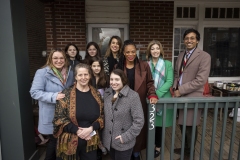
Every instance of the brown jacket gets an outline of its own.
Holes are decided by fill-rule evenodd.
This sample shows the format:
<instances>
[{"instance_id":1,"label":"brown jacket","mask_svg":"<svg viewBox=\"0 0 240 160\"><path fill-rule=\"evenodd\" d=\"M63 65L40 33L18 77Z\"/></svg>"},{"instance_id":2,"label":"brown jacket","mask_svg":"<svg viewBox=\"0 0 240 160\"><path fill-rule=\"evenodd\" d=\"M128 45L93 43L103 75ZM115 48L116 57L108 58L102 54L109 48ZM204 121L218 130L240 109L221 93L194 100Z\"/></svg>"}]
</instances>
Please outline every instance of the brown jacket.
<instances>
[{"instance_id":1,"label":"brown jacket","mask_svg":"<svg viewBox=\"0 0 240 160\"><path fill-rule=\"evenodd\" d=\"M136 63L135 66L135 74L134 91L136 91L139 95L142 105L144 114L145 122L141 132L140 133L137 137L136 139L136 143L134 148L134 152L138 152L146 148L147 140L147 134L148 128L147 130L148 118L148 106L146 100L146 98L152 97L156 97L157 99L157 96L155 92L154 82L152 78L152 76L149 65L148 66L147 62L139 60L139 63ZM126 68L124 68L124 71L126 75Z\"/></svg>"},{"instance_id":2,"label":"brown jacket","mask_svg":"<svg viewBox=\"0 0 240 160\"><path fill-rule=\"evenodd\" d=\"M211 63L211 58L209 54L203 51L198 48L196 48L189 59L183 72L182 83L182 85L178 87L179 91L183 98L184 97L202 97L203 95L203 88L205 83L207 82L210 71ZM174 74L174 81L173 88L176 88L180 75L179 74L179 70L181 67L181 63L185 52L181 52L179 55L175 65ZM192 126L193 124L194 109L188 109L187 112L187 118L186 125L188 126ZM179 109L179 115L178 122L179 124L183 124L183 109ZM201 111L199 108L197 116L197 126L200 122Z\"/></svg>"}]
</instances>

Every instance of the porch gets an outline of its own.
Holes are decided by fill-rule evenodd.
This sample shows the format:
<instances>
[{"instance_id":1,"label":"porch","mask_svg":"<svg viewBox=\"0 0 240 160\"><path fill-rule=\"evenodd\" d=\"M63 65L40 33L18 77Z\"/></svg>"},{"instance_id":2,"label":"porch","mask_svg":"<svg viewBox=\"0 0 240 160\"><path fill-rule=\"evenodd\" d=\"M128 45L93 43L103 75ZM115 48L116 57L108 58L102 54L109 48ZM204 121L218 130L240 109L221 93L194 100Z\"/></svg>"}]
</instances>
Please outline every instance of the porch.
<instances>
[{"instance_id":1,"label":"porch","mask_svg":"<svg viewBox=\"0 0 240 160\"><path fill-rule=\"evenodd\" d=\"M229 154L232 154L232 159L236 160L240 159L239 153L240 133L240 123L228 116L232 109L225 109L224 114L222 121L220 121L218 112L218 108L215 109L210 107L206 111L208 116L205 118L205 114L203 111L203 116L201 119L201 124L198 128L198 134L194 157L195 160L199 160L201 156L201 145L204 144L202 154L202 160L208 160L206 159L217 160L221 159L225 160L229 158ZM171 159L171 153L172 135L172 131L174 127L166 128L165 137L165 145L163 159L167 160ZM180 130L179 125L176 125L175 132L174 148L181 148L182 139L182 135ZM43 160L45 156L45 152L46 148L44 147L39 147L40 160ZM141 152L142 160L151 160L147 157L146 150ZM181 158L180 155L174 153L172 157L175 160ZM103 156L103 160L110 160L109 154L108 156ZM221 141L223 149L222 152L220 151ZM232 153L228 152L232 146ZM162 159L159 157L154 159L157 160ZM221 158L219 157L220 153L222 154ZM231 139L233 137L234 135L234 139ZM231 140L233 141L231 145ZM210 151L212 147L212 152ZM151 151L153 152L153 148ZM227 99L229 98L224 98Z\"/></svg>"}]
</instances>

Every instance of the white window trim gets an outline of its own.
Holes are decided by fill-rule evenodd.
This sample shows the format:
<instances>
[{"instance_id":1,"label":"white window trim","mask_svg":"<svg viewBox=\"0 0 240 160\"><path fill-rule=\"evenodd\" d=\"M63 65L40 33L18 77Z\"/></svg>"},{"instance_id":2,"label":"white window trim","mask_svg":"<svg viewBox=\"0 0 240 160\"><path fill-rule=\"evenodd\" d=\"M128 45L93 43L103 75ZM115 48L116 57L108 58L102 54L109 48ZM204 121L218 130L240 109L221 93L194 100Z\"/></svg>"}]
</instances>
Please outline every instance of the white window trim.
<instances>
[{"instance_id":1,"label":"white window trim","mask_svg":"<svg viewBox=\"0 0 240 160\"><path fill-rule=\"evenodd\" d=\"M219 3L220 2L213 3L195 2L191 2L191 4L186 5L186 7L191 6L198 6L196 9L197 13L196 14L197 18L195 19L179 19L175 18L176 17L176 13L174 15L174 26L173 30L174 32L174 28L179 27L189 27L193 26L193 28L197 28L201 36L200 43L199 41L198 48L203 49L204 29L205 27L209 27L238 28L240 27L240 23L239 19L214 19L208 18L210 19L205 19L205 15L204 17L206 7L217 7L232 8L230 7L236 8L240 7L240 3L238 2L230 2L232 3L227 2ZM213 83L214 81L218 81L220 80L228 82L233 81L240 81L240 76L236 77L209 77L208 79L209 83ZM183 5L185 1L179 1L174 4L174 12L176 12L176 8L177 6L183 7ZM174 40L173 38L172 57L172 61L174 64ZM174 34L173 37L174 39Z\"/></svg>"},{"instance_id":2,"label":"white window trim","mask_svg":"<svg viewBox=\"0 0 240 160\"><path fill-rule=\"evenodd\" d=\"M92 40L92 28L100 27L105 28L124 28L124 40L130 39L129 38L129 25L127 24L88 24L87 33L88 33L87 36L87 42L91 42Z\"/></svg>"}]
</instances>

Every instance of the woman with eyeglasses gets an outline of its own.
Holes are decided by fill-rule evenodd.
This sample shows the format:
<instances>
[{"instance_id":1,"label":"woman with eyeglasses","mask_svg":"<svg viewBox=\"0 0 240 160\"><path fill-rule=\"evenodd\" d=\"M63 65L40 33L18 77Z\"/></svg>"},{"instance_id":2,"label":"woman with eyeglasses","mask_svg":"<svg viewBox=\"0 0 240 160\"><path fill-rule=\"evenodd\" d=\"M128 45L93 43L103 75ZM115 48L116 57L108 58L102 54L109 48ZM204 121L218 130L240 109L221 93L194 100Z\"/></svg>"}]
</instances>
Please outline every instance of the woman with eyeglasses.
<instances>
[{"instance_id":1,"label":"woman with eyeglasses","mask_svg":"<svg viewBox=\"0 0 240 160\"><path fill-rule=\"evenodd\" d=\"M109 76L112 71L114 67L119 61L119 59L121 56L122 41L120 37L118 36L112 36L110 40L109 41L108 47L104 58L103 61L104 65L104 69L105 73Z\"/></svg>"},{"instance_id":2,"label":"woman with eyeglasses","mask_svg":"<svg viewBox=\"0 0 240 160\"><path fill-rule=\"evenodd\" d=\"M101 58L101 52L99 47L97 43L93 42L89 42L87 45L86 50L86 55L84 60L83 63L90 65L90 63L93 57L96 57Z\"/></svg>"},{"instance_id":3,"label":"woman with eyeglasses","mask_svg":"<svg viewBox=\"0 0 240 160\"><path fill-rule=\"evenodd\" d=\"M119 69L123 70L127 77L129 82L129 86L130 88L138 93L141 101L144 114L145 122L143 128L140 133L137 137L135 146L133 150L133 159L136 160L140 160L140 151L146 148L147 140L147 123L148 108L146 100L146 98L148 98L151 104L156 104L158 99L156 93L155 94L154 80L153 82L151 71L147 62L142 61L138 59L136 51L137 51L135 43L131 40L126 40L125 42L124 40L123 50L122 48L124 56L120 59L120 60L116 68Z\"/></svg>"},{"instance_id":4,"label":"woman with eyeglasses","mask_svg":"<svg viewBox=\"0 0 240 160\"><path fill-rule=\"evenodd\" d=\"M67 44L65 48L65 52L67 56L69 64L70 65L71 65L72 70L74 69L77 64L81 62L82 58L79 54L79 50L77 46L75 44L71 43Z\"/></svg>"},{"instance_id":5,"label":"woman with eyeglasses","mask_svg":"<svg viewBox=\"0 0 240 160\"><path fill-rule=\"evenodd\" d=\"M53 136L53 123L52 123L54 116L56 102L66 96L62 92L64 89L70 87L74 81L73 76L74 78L73 72L69 66L68 68L68 62L65 52L59 49L51 51L48 57L46 64L42 68L37 70L30 90L31 97L36 100L38 100L39 108L39 114L38 131L42 134L49 135L49 142L47 147L45 160L56 160L56 140Z\"/></svg>"}]
</instances>

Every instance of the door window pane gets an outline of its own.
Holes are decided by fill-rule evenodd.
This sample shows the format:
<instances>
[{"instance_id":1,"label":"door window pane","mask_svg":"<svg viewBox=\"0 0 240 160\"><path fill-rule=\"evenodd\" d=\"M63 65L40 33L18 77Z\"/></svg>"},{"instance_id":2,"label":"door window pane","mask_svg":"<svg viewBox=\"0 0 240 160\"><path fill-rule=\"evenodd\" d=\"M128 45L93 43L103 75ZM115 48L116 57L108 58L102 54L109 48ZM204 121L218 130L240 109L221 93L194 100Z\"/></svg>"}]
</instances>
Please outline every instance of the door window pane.
<instances>
[{"instance_id":1,"label":"door window pane","mask_svg":"<svg viewBox=\"0 0 240 160\"><path fill-rule=\"evenodd\" d=\"M124 28L109 28L99 27L96 27L92 28L92 41L97 42L101 50L102 57L104 56L108 47L108 44L111 37L115 35L120 37L122 40L123 42L124 38Z\"/></svg>"},{"instance_id":2,"label":"door window pane","mask_svg":"<svg viewBox=\"0 0 240 160\"><path fill-rule=\"evenodd\" d=\"M211 55L211 68L210 77L227 77L240 76L240 62L239 64L240 56L240 43L239 39L240 33L240 28L204 28L204 32L203 49Z\"/></svg>"}]
</instances>

